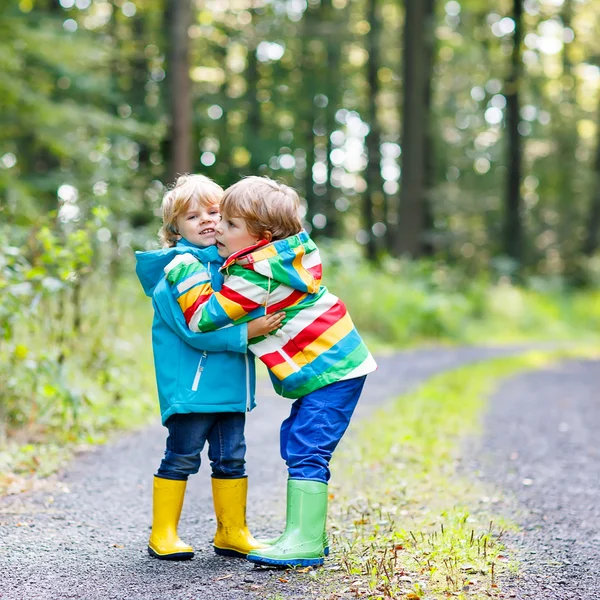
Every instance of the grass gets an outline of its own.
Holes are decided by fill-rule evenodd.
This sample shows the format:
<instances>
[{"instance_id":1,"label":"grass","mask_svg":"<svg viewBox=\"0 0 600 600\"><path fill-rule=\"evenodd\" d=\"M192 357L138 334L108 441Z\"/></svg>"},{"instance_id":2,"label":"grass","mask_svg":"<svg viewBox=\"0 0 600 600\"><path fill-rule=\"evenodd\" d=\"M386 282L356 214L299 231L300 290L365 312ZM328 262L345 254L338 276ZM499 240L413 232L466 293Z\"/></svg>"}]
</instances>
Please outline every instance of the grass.
<instances>
[{"instance_id":1,"label":"grass","mask_svg":"<svg viewBox=\"0 0 600 600\"><path fill-rule=\"evenodd\" d=\"M463 439L479 432L486 400L501 381L522 371L545 368L560 359L597 356L597 351L586 348L568 351L534 352L466 367L434 377L415 392L402 397L393 406L379 412L365 422L359 434L343 445L335 459L330 519L335 557L343 568L345 584L337 590L344 597L377 598L476 598L501 597L500 582L502 573L516 565L508 557L502 541L503 532L516 526L505 521L494 512L493 490L457 472Z\"/></svg>"}]
</instances>

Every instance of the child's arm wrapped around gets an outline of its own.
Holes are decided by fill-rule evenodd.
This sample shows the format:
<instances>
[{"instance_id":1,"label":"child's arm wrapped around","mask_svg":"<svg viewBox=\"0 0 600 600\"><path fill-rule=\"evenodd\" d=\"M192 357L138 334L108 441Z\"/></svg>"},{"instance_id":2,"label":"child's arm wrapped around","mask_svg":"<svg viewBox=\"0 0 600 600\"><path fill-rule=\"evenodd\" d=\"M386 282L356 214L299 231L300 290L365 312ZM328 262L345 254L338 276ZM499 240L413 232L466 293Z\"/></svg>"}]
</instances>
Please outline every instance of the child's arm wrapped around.
<instances>
[{"instance_id":1,"label":"child's arm wrapped around","mask_svg":"<svg viewBox=\"0 0 600 600\"><path fill-rule=\"evenodd\" d=\"M214 292L211 283L210 274L204 265L190 254L180 254L164 268L173 293L182 311L189 329L194 332L208 332L235 324L243 323L260 316L257 310L266 304L267 290L243 278L234 276L228 277L220 292Z\"/></svg>"},{"instance_id":2,"label":"child's arm wrapped around","mask_svg":"<svg viewBox=\"0 0 600 600\"><path fill-rule=\"evenodd\" d=\"M153 306L156 313L165 325L187 344L201 351L214 352L221 352L226 351L246 354L249 336L249 329L246 323L209 332L197 333L191 331L182 315L179 304L174 300L169 283L165 282L164 288L161 284L153 296Z\"/></svg>"}]
</instances>

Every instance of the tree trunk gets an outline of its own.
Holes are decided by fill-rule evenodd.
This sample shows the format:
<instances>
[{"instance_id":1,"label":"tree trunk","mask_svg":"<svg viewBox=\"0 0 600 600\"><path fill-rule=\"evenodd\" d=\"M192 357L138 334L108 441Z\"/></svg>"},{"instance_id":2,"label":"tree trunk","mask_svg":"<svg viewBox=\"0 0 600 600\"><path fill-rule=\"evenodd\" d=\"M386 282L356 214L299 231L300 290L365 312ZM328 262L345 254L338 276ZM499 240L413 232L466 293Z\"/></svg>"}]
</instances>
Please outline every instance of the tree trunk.
<instances>
[{"instance_id":1,"label":"tree trunk","mask_svg":"<svg viewBox=\"0 0 600 600\"><path fill-rule=\"evenodd\" d=\"M259 171L259 167L261 163L260 142L261 117L260 112L260 108L257 97L257 85L259 77L258 72L258 60L256 54L256 44L253 37L253 41L249 43L247 51L247 58L246 81L247 89L246 93L247 121L246 125L247 145L251 155L249 167L251 174L257 175ZM254 21L257 17L253 14Z\"/></svg>"},{"instance_id":2,"label":"tree trunk","mask_svg":"<svg viewBox=\"0 0 600 600\"><path fill-rule=\"evenodd\" d=\"M307 209L305 220L312 226L312 219L318 211L317 197L314 190L313 167L315 163L315 137L314 133L315 117L315 107L314 100L316 93L316 67L310 47L310 43L317 24L317 20L314 9L309 5L305 13L302 23L301 33L303 50L299 65L301 72L301 97L299 101L299 132L306 151L306 169L304 175L304 190Z\"/></svg>"},{"instance_id":3,"label":"tree trunk","mask_svg":"<svg viewBox=\"0 0 600 600\"><path fill-rule=\"evenodd\" d=\"M597 135L597 143L594 170L593 185L591 186L592 192L592 196L588 220L588 229L586 239L584 244L583 251L586 256L591 256L596 253L599 247L600 223L600 128ZM598 121L600 124L600 101L599 103L598 115L599 117Z\"/></svg>"},{"instance_id":4,"label":"tree trunk","mask_svg":"<svg viewBox=\"0 0 600 600\"><path fill-rule=\"evenodd\" d=\"M424 64L425 62L425 113L427 117L424 145L424 169L423 206L424 219L423 224L423 234L420 251L422 256L430 256L434 254L435 247L431 234L434 230L434 217L431 193L435 186L435 171L434 136L432 116L432 81L435 56L435 0L423 0L425 7Z\"/></svg>"},{"instance_id":5,"label":"tree trunk","mask_svg":"<svg viewBox=\"0 0 600 600\"><path fill-rule=\"evenodd\" d=\"M167 44L167 91L169 102L169 108L171 119L169 137L170 144L169 167L169 177L172 181L180 174L190 172L192 168L192 115L191 82L189 74L189 39L188 30L191 24L192 12L190 0L167 0L166 14Z\"/></svg>"},{"instance_id":6,"label":"tree trunk","mask_svg":"<svg viewBox=\"0 0 600 600\"><path fill-rule=\"evenodd\" d=\"M325 197L324 212L327 222L322 234L328 237L335 237L338 232L338 216L335 204L338 194L332 183L332 171L334 167L331 161L331 154L333 147L331 136L336 127L335 115L339 105L339 100L343 86L341 79L340 64L342 41L340 33L341 29L340 20L337 16L340 11L333 8L331 0L322 0L321 8L324 23L328 23L329 37L326 43L326 55L324 88L327 99L327 104L325 108L325 124L327 139L327 163L328 173L326 185L327 189Z\"/></svg>"},{"instance_id":7,"label":"tree trunk","mask_svg":"<svg viewBox=\"0 0 600 600\"><path fill-rule=\"evenodd\" d=\"M426 4L421 0L405 0L404 49L404 57L402 137L402 171L398 222L394 247L398 255L405 254L416 258L420 255L424 224L424 213L423 204L425 173L425 143L428 117L425 107L427 80L424 36L425 30Z\"/></svg>"},{"instance_id":8,"label":"tree trunk","mask_svg":"<svg viewBox=\"0 0 600 600\"><path fill-rule=\"evenodd\" d=\"M522 65L521 52L523 20L523 7L522 0L513 0L513 17L515 24L510 69L505 85L506 109L507 153L507 165L508 169L506 187L504 233L504 252L510 257L516 261L518 268L522 266L523 258L523 237L521 188L522 168L522 149L520 133L518 129L520 118L519 90L520 86Z\"/></svg>"},{"instance_id":9,"label":"tree trunk","mask_svg":"<svg viewBox=\"0 0 600 600\"><path fill-rule=\"evenodd\" d=\"M383 204L383 181L381 173L380 129L377 112L377 102L380 91L379 87L378 72L380 60L379 51L379 41L380 31L377 10L377 0L368 0L367 20L371 27L367 37L367 49L369 56L367 64L368 101L367 108L367 117L370 129L365 141L368 157L366 172L366 189L362 199L362 224L367 235L366 256L368 260L375 261L377 257L377 243L373 232L374 218L374 208L376 204Z\"/></svg>"}]
</instances>

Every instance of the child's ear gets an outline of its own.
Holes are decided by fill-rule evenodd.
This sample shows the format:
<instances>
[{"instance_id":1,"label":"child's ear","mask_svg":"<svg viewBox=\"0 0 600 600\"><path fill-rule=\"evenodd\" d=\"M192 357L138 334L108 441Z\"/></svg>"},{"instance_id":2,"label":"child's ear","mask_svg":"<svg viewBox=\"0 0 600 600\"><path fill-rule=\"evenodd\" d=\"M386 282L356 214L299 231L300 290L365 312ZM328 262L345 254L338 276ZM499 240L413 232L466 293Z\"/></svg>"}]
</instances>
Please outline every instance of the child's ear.
<instances>
[{"instance_id":1,"label":"child's ear","mask_svg":"<svg viewBox=\"0 0 600 600\"><path fill-rule=\"evenodd\" d=\"M267 240L269 243L272 239L272 237L273 237L271 232L267 230L268 231L263 232L263 239Z\"/></svg>"}]
</instances>

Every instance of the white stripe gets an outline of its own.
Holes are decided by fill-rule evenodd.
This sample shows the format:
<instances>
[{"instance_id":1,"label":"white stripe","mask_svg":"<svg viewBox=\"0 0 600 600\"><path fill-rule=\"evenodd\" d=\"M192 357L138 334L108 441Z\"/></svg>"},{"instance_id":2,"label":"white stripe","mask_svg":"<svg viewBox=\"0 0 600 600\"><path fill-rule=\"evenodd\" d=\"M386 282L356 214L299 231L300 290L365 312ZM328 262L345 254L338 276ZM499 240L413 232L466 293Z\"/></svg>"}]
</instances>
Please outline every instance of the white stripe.
<instances>
[{"instance_id":1,"label":"white stripe","mask_svg":"<svg viewBox=\"0 0 600 600\"><path fill-rule=\"evenodd\" d=\"M314 251L304 255L302 258L302 266L307 270L320 264L321 264L321 261L318 249Z\"/></svg>"},{"instance_id":2,"label":"white stripe","mask_svg":"<svg viewBox=\"0 0 600 600\"><path fill-rule=\"evenodd\" d=\"M164 268L164 272L168 275L171 270L180 264L193 264L199 262L194 256L188 253L179 254Z\"/></svg>"},{"instance_id":3,"label":"white stripe","mask_svg":"<svg viewBox=\"0 0 600 600\"><path fill-rule=\"evenodd\" d=\"M180 283L177 287L178 292L181 294L187 291L195 285L202 282L210 281L210 274L206 271L202 271L204 272L197 273Z\"/></svg>"},{"instance_id":4,"label":"white stripe","mask_svg":"<svg viewBox=\"0 0 600 600\"><path fill-rule=\"evenodd\" d=\"M285 300L287 298L295 292L296 290L293 288L284 284L280 284L277 288L270 291L268 302L268 306L271 306Z\"/></svg>"},{"instance_id":5,"label":"white stripe","mask_svg":"<svg viewBox=\"0 0 600 600\"><path fill-rule=\"evenodd\" d=\"M204 310L206 303L203 303L197 308L189 322L188 326L191 331L195 332L199 332L198 324L201 318L203 310Z\"/></svg>"},{"instance_id":6,"label":"white stripe","mask_svg":"<svg viewBox=\"0 0 600 600\"><path fill-rule=\"evenodd\" d=\"M248 347L256 356L260 357L266 354L279 351L288 340L288 338L280 331L276 332L278 333L267 335L265 339L253 344L251 339Z\"/></svg>"},{"instance_id":7,"label":"white stripe","mask_svg":"<svg viewBox=\"0 0 600 600\"><path fill-rule=\"evenodd\" d=\"M339 299L331 293L326 293L316 304L305 309L299 310L298 314L284 325L284 332L292 339L298 335L302 331L308 327L318 318L337 303Z\"/></svg>"},{"instance_id":8,"label":"white stripe","mask_svg":"<svg viewBox=\"0 0 600 600\"><path fill-rule=\"evenodd\" d=\"M274 278L272 274L271 266L268 260L260 260L254 264L254 270L258 273L270 279Z\"/></svg>"},{"instance_id":9,"label":"white stripe","mask_svg":"<svg viewBox=\"0 0 600 600\"><path fill-rule=\"evenodd\" d=\"M369 353L368 357L359 365L344 377L340 380L347 380L360 377L368 374L373 372L377 369L377 365L374 359L370 353Z\"/></svg>"},{"instance_id":10,"label":"white stripe","mask_svg":"<svg viewBox=\"0 0 600 600\"><path fill-rule=\"evenodd\" d=\"M290 339L294 339L299 333L308 327L318 318L338 302L338 298L332 294L327 293L317 304L299 311L297 315L283 326L276 334L269 335L262 341L249 345L249 348L259 357L265 354L276 351L283 347Z\"/></svg>"},{"instance_id":11,"label":"white stripe","mask_svg":"<svg viewBox=\"0 0 600 600\"><path fill-rule=\"evenodd\" d=\"M231 275L233 276L228 277L225 285L229 288L252 301L258 304L263 305L265 301L267 293L263 288L254 284L239 276Z\"/></svg>"}]
</instances>

